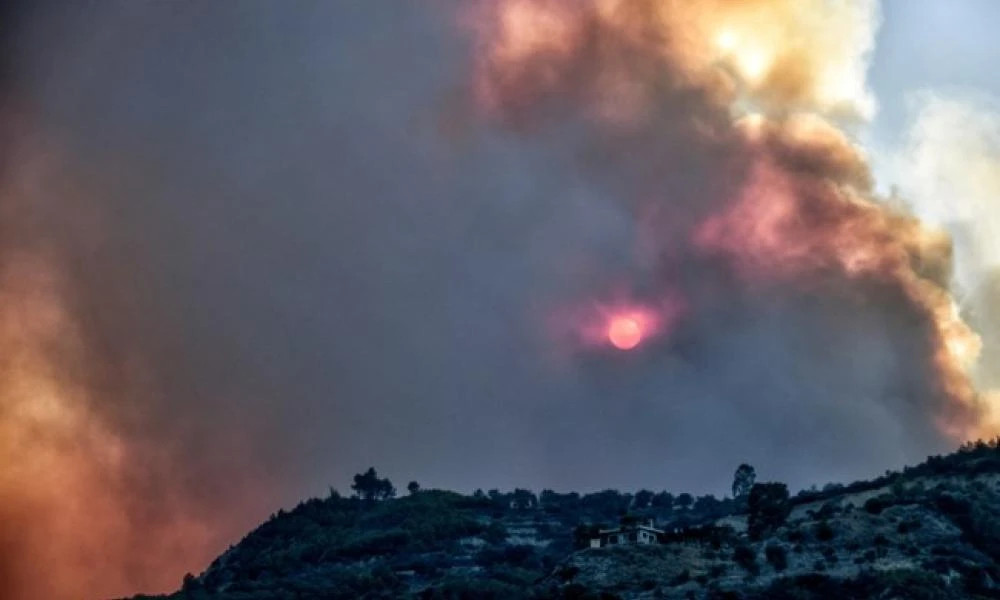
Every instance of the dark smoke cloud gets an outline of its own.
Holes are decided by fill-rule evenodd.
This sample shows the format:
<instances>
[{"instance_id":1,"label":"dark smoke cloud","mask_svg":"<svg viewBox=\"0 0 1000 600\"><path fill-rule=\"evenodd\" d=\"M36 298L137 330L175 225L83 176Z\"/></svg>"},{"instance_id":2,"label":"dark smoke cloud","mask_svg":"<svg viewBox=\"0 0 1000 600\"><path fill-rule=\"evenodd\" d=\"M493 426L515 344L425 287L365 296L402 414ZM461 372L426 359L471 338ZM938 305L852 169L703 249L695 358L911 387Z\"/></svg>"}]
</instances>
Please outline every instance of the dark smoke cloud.
<instances>
[{"instance_id":1,"label":"dark smoke cloud","mask_svg":"<svg viewBox=\"0 0 1000 600\"><path fill-rule=\"evenodd\" d=\"M126 460L112 472L126 530L75 529L66 535L125 539L87 589L101 595L172 586L277 506L348 483L350 475L372 464L392 478L457 489L525 487L588 490L614 486L724 493L735 465L750 460L764 476L799 486L871 475L950 445L934 424L942 399L926 361L935 349L923 315L892 282L870 279L844 288L837 272L825 279L746 283L737 262L690 248L690 230L732 202L750 176L747 147L709 87L668 90L652 127L610 135L574 112L574 98L556 95L541 113L530 98L520 122L482 122L466 102L477 46L460 28L456 3L103 2L37 13L22 31L16 59L24 127L12 150L22 164L36 166L29 220L40 245L4 243L4 253L41 253L65 282L58 291L85 350L52 361L72 368L95 421L122 441ZM681 290L690 308L671 335L628 355L553 342L552 316L566 308L610 300L622 288L639 301ZM864 182L864 166L817 157L775 135L770 151L785 170ZM21 562L0 564L16 598L33 598L41 586ZM161 564L134 565L121 558L168 538L180 548ZM616 57L652 74L670 64L637 55ZM22 515L3 516L45 530L27 497ZM23 206L7 184L2 207ZM702 136L707 127L723 136L709 143ZM635 252L651 236L650 252Z\"/></svg>"}]
</instances>

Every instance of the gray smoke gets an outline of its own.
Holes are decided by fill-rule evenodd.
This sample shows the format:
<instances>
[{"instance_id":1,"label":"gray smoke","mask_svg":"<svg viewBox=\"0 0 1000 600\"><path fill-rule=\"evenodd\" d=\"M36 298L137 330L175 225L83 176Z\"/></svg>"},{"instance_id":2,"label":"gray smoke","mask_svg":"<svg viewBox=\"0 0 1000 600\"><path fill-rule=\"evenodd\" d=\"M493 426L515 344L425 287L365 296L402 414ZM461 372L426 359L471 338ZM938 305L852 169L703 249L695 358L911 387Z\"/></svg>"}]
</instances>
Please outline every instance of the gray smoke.
<instances>
[{"instance_id":1,"label":"gray smoke","mask_svg":"<svg viewBox=\"0 0 1000 600\"><path fill-rule=\"evenodd\" d=\"M704 259L671 273L699 304L671 342L625 356L598 349L570 353L552 339L550 317L566 307L607 300L621 284L655 296L666 266L636 263L636 216L616 177L665 182L625 152L608 161L593 156L594 178L574 147L581 123L556 121L552 135L520 136L475 118L465 102L474 48L456 25L453 2L241 2L101 2L35 11L18 38L15 104L21 133L7 148L14 166L44 154L38 193L45 201L28 209L32 238L58 261L67 279L66 300L88 349L96 415L132 447L154 448L157 460L139 459L132 506L138 514L167 510L145 506L166 489L181 493L188 511L217 528L208 555L277 508L336 485L344 492L352 474L373 465L400 485L414 478L424 487L594 490L609 487L726 493L735 465L750 461L762 476L800 486L872 475L948 447L925 406L904 399L921 381L899 348L926 343L888 300L865 311L811 292L749 292L736 284L726 266ZM709 186L716 155L707 152L667 175L671 189L698 194ZM656 142L660 160L683 160L691 147Z\"/></svg>"}]
</instances>

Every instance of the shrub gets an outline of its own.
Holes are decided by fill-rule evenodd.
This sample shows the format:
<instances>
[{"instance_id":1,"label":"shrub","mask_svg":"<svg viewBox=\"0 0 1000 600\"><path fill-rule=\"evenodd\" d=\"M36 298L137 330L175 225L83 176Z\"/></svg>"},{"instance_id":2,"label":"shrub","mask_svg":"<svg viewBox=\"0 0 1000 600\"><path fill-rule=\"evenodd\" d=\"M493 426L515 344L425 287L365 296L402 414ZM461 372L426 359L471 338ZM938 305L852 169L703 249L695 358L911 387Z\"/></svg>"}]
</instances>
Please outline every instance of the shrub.
<instances>
[{"instance_id":1,"label":"shrub","mask_svg":"<svg viewBox=\"0 0 1000 600\"><path fill-rule=\"evenodd\" d=\"M787 551L784 546L777 544L769 544L765 550L765 555L768 562L776 571L782 571L786 569L788 565L787 560Z\"/></svg>"},{"instance_id":2,"label":"shrub","mask_svg":"<svg viewBox=\"0 0 1000 600\"><path fill-rule=\"evenodd\" d=\"M486 528L483 533L484 540L491 544L500 544L504 543L507 537L507 532L503 523L497 520L493 520Z\"/></svg>"},{"instance_id":3,"label":"shrub","mask_svg":"<svg viewBox=\"0 0 1000 600\"><path fill-rule=\"evenodd\" d=\"M836 515L840 510L836 503L832 502L826 502L816 514L818 518L824 520Z\"/></svg>"},{"instance_id":4,"label":"shrub","mask_svg":"<svg viewBox=\"0 0 1000 600\"><path fill-rule=\"evenodd\" d=\"M920 520L915 518L906 519L899 523L897 529L900 534L906 534L910 532L914 531L920 528L922 524Z\"/></svg>"},{"instance_id":5,"label":"shrub","mask_svg":"<svg viewBox=\"0 0 1000 600\"><path fill-rule=\"evenodd\" d=\"M182 583L182 591L186 593L188 592L192 592L201 588L202 587L200 582L192 573L187 573L184 577Z\"/></svg>"},{"instance_id":6,"label":"shrub","mask_svg":"<svg viewBox=\"0 0 1000 600\"><path fill-rule=\"evenodd\" d=\"M563 588L563 592L562 597L567 600L573 600L585 598L587 595L587 591L586 587L578 583L572 583Z\"/></svg>"},{"instance_id":7,"label":"shrub","mask_svg":"<svg viewBox=\"0 0 1000 600\"><path fill-rule=\"evenodd\" d=\"M815 533L816 539L823 542L829 542L835 537L835 533L833 529L827 521L822 521L816 526Z\"/></svg>"},{"instance_id":8,"label":"shrub","mask_svg":"<svg viewBox=\"0 0 1000 600\"><path fill-rule=\"evenodd\" d=\"M772 530L783 524L791 511L791 505L787 486L782 483L757 483L751 488L748 500L748 531L752 539L759 539L765 531Z\"/></svg>"},{"instance_id":9,"label":"shrub","mask_svg":"<svg viewBox=\"0 0 1000 600\"><path fill-rule=\"evenodd\" d=\"M756 554L752 548L746 545L739 545L734 549L733 556L733 560L739 565L752 574L756 574L760 571L756 561Z\"/></svg>"},{"instance_id":10,"label":"shrub","mask_svg":"<svg viewBox=\"0 0 1000 600\"><path fill-rule=\"evenodd\" d=\"M889 498L883 495L875 498L871 498L865 502L864 508L869 514L878 515L892 504Z\"/></svg>"}]
</instances>

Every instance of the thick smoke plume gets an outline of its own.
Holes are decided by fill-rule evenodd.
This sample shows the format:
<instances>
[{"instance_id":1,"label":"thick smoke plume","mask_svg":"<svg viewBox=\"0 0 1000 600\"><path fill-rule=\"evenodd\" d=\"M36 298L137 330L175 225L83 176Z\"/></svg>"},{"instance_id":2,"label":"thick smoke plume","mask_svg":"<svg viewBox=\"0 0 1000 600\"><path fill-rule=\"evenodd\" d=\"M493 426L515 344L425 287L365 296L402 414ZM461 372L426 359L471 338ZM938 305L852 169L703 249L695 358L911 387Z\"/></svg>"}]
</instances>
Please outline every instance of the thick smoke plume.
<instances>
[{"instance_id":1,"label":"thick smoke plume","mask_svg":"<svg viewBox=\"0 0 1000 600\"><path fill-rule=\"evenodd\" d=\"M101 2L52 11L35 2L4 32L0 243L0 595L15 600L99 597L172 588L273 510L343 482L371 464L394 479L417 478L424 487L656 488L722 493L741 461L794 486L867 476L947 448L966 436L990 432L987 405L970 383L979 344L947 291L954 275L951 239L875 196L866 159L850 136L876 109L863 81L878 19L874 3L809 1L527 0L408 2ZM613 350L602 336L608 317L624 313L640 323L647 337L629 353Z\"/></svg>"},{"instance_id":2,"label":"thick smoke plume","mask_svg":"<svg viewBox=\"0 0 1000 600\"><path fill-rule=\"evenodd\" d=\"M978 357L979 339L962 321L950 294L951 248L946 237L876 198L864 154L834 125L870 113L872 103L863 86L864 63L870 50L877 6L873 3L725 1L686 3L633 0L598 0L587 2L501 0L482 4L476 22L484 41L475 90L485 113L520 132L550 136L571 135L570 150L589 163L587 169L639 222L647 268L659 285L686 299L692 313L676 334L701 344L716 337L718 319L737 314L735 323L722 326L724 337L740 326L768 322L759 347L796 345L805 330L814 347L775 365L794 378L819 369L838 379L836 395L910 414L958 439L975 432L985 405L969 381L969 369Z\"/></svg>"},{"instance_id":3,"label":"thick smoke plume","mask_svg":"<svg viewBox=\"0 0 1000 600\"><path fill-rule=\"evenodd\" d=\"M8 160L0 188L3 240L0 244L0 343L4 349L0 367L0 549L0 596L14 600L43 598L66 599L175 587L178 574L191 567L192 556L205 561L223 542L228 523L221 504L206 501L198 493L211 485L194 483L177 461L184 449L173 447L161 424L145 422L143 413L159 402L141 363L127 355L134 349L125 338L108 339L88 321L89 301L112 301L118 290L100 281L97 268L74 274L71 251L93 250L98 215L89 209L62 204L66 198L85 200L80 188L61 187L71 182L54 164L57 154L38 137L13 124L6 139ZM6 106L8 117L21 108L14 102ZM151 427L161 432L153 436L143 435ZM213 473L198 467L198 477Z\"/></svg>"},{"instance_id":4,"label":"thick smoke plume","mask_svg":"<svg viewBox=\"0 0 1000 600\"><path fill-rule=\"evenodd\" d=\"M983 337L982 354L973 371L974 380L993 400L986 405L988 413L980 424L980 435L994 435L1000 426L1000 404L994 391L1000 387L1000 311L1000 213L996 207L996 200L1000 195L1000 107L995 99L982 94L959 90L928 90L910 96L912 123L903 145L890 159L890 167L904 200L921 219L948 232L954 243L955 265L953 283L954 295L963 315Z\"/></svg>"}]
</instances>

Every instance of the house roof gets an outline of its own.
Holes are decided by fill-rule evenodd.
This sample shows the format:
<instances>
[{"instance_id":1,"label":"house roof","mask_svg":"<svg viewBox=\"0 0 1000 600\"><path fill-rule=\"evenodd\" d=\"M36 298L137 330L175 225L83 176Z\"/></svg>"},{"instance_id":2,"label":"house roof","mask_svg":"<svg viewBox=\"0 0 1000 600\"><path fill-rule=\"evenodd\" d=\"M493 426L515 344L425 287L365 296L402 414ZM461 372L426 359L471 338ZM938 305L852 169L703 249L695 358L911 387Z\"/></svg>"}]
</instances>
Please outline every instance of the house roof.
<instances>
[{"instance_id":1,"label":"house roof","mask_svg":"<svg viewBox=\"0 0 1000 600\"><path fill-rule=\"evenodd\" d=\"M646 531L656 533L664 533L664 531L648 525L640 524L628 525L610 529L599 530L599 534L604 535L618 533L625 531L645 530Z\"/></svg>"}]
</instances>

